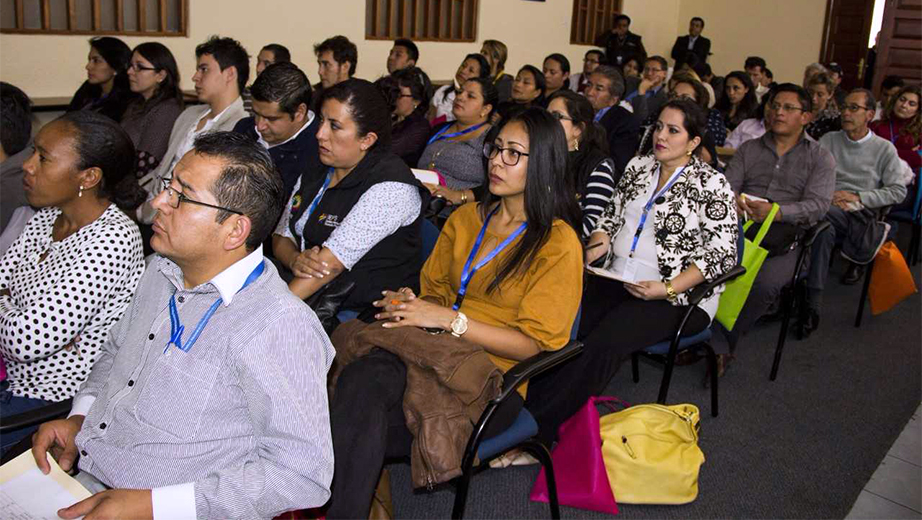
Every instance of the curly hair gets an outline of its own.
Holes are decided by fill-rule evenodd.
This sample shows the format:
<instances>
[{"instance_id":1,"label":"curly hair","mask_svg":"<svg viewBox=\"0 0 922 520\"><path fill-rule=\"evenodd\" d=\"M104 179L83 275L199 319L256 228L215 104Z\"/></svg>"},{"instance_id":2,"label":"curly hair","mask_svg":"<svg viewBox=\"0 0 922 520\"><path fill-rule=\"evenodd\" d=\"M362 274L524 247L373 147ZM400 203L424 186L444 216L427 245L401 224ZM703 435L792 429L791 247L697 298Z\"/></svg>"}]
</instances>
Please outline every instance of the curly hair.
<instances>
[{"instance_id":1,"label":"curly hair","mask_svg":"<svg viewBox=\"0 0 922 520\"><path fill-rule=\"evenodd\" d=\"M898 99L905 94L915 94L918 102L922 102L922 88L917 85L905 85L899 90L897 94L891 97L884 111L884 119L889 120L895 117L894 110ZM922 108L920 108L910 122L901 129L900 135L908 135L914 139L918 139L922 133Z\"/></svg>"}]
</instances>

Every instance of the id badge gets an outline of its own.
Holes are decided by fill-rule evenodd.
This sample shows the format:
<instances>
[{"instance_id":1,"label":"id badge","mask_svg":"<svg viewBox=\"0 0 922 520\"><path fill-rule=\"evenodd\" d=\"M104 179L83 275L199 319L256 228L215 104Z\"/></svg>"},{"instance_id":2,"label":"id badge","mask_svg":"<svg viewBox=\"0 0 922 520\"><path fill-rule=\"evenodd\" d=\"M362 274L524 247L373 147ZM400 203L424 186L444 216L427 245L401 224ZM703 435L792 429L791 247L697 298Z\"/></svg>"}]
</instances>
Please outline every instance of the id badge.
<instances>
[{"instance_id":1,"label":"id badge","mask_svg":"<svg viewBox=\"0 0 922 520\"><path fill-rule=\"evenodd\" d=\"M637 282L636 277L638 266L637 260L631 257L628 257L625 262L625 264L622 275L623 279L628 282L633 283Z\"/></svg>"}]
</instances>

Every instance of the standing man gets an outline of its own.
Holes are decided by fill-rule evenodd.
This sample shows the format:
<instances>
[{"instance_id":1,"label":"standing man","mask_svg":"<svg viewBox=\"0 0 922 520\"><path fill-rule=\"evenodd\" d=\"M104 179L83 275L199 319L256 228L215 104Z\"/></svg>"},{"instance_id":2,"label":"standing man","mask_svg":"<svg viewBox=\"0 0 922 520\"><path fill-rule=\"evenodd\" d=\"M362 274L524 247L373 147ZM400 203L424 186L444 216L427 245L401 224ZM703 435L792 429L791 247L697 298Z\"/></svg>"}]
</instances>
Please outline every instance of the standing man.
<instances>
[{"instance_id":1,"label":"standing man","mask_svg":"<svg viewBox=\"0 0 922 520\"><path fill-rule=\"evenodd\" d=\"M417 46L411 39L400 38L395 41L387 59L386 65L389 75L398 70L402 70L407 68L416 66L419 58L419 51Z\"/></svg>"},{"instance_id":2,"label":"standing man","mask_svg":"<svg viewBox=\"0 0 922 520\"><path fill-rule=\"evenodd\" d=\"M709 55L711 43L709 39L701 36L705 23L703 19L699 17L694 17L690 20L689 31L689 35L678 37L672 49L671 54L672 59L675 60L674 70L679 70L686 61L686 56L690 53L698 56L701 63L706 63Z\"/></svg>"},{"instance_id":3,"label":"standing man","mask_svg":"<svg viewBox=\"0 0 922 520\"><path fill-rule=\"evenodd\" d=\"M268 152L242 135L222 131L196 137L193 148L178 163L167 187L152 202L157 211L151 244L158 253L140 281L134 298L111 332L101 354L76 397L69 418L43 424L34 437L32 452L39 468L47 474L49 449L66 472L80 454L78 480L95 495L58 512L65 520L85 515L101 518L162 519L273 518L283 512L321 506L330 498L333 458L325 377L335 353L315 314L288 290L272 263L263 258L261 244L271 232L286 198Z\"/></svg>"},{"instance_id":4,"label":"standing man","mask_svg":"<svg viewBox=\"0 0 922 520\"><path fill-rule=\"evenodd\" d=\"M329 38L314 46L314 51L317 58L319 76L321 81L314 85L315 94L314 99L319 99L323 90L354 76L357 65L358 53L356 45L345 36L340 35ZM314 107L314 111L318 112L318 107Z\"/></svg>"},{"instance_id":5,"label":"standing man","mask_svg":"<svg viewBox=\"0 0 922 520\"><path fill-rule=\"evenodd\" d=\"M606 130L609 146L610 155L615 163L615 179L619 178L625 167L637 150L640 129L638 119L630 112L618 104L624 92L624 82L621 74L615 67L604 65L599 67L590 75L590 85L586 92L586 96L595 111L595 120Z\"/></svg>"},{"instance_id":6,"label":"standing man","mask_svg":"<svg viewBox=\"0 0 922 520\"><path fill-rule=\"evenodd\" d=\"M641 40L641 36L630 32L629 28L631 23L630 17L624 14L618 14L614 20L613 29L609 32L598 35L594 43L597 47L604 47L609 65L620 67L632 56L638 58L638 63L644 63L646 59L646 52Z\"/></svg>"},{"instance_id":7,"label":"standing man","mask_svg":"<svg viewBox=\"0 0 922 520\"><path fill-rule=\"evenodd\" d=\"M605 55L603 51L596 49L591 49L584 54L583 68L582 73L574 74L570 76L570 89L575 92L580 93L585 93L589 85L589 77L601 64L605 63Z\"/></svg>"}]
</instances>

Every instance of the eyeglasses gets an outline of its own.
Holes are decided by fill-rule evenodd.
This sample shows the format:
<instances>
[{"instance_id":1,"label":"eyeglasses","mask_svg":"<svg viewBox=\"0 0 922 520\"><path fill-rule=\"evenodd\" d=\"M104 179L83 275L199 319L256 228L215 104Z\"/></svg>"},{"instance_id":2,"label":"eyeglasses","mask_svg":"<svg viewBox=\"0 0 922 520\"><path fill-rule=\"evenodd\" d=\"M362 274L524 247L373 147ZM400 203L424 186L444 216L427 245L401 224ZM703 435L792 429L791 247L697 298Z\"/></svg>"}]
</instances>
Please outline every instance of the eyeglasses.
<instances>
[{"instance_id":1,"label":"eyeglasses","mask_svg":"<svg viewBox=\"0 0 922 520\"><path fill-rule=\"evenodd\" d=\"M128 69L136 72L145 71L156 71L160 69L153 67L148 67L141 65L137 63L132 63L128 65Z\"/></svg>"},{"instance_id":2,"label":"eyeglasses","mask_svg":"<svg viewBox=\"0 0 922 520\"><path fill-rule=\"evenodd\" d=\"M842 106L842 112L856 112L859 110L872 110L868 107L855 104L847 104Z\"/></svg>"},{"instance_id":3,"label":"eyeglasses","mask_svg":"<svg viewBox=\"0 0 922 520\"><path fill-rule=\"evenodd\" d=\"M167 192L168 203L173 209L178 209L181 203L189 203L224 211L239 215L245 215L242 212L235 210L202 202L191 199L174 189L171 184L172 182L172 178L164 178L162 181L163 190Z\"/></svg>"},{"instance_id":4,"label":"eyeglasses","mask_svg":"<svg viewBox=\"0 0 922 520\"><path fill-rule=\"evenodd\" d=\"M803 108L798 106L787 104L782 105L777 103L773 103L769 105L771 109L776 112L781 112L781 111L789 113L800 111L802 112L805 111Z\"/></svg>"},{"instance_id":5,"label":"eyeglasses","mask_svg":"<svg viewBox=\"0 0 922 520\"><path fill-rule=\"evenodd\" d=\"M517 165L522 155L528 157L530 154L510 148L503 148L491 143L485 143L483 150L484 156L491 160L501 153L501 159L504 164L508 166L513 166Z\"/></svg>"},{"instance_id":6,"label":"eyeglasses","mask_svg":"<svg viewBox=\"0 0 922 520\"><path fill-rule=\"evenodd\" d=\"M550 112L550 116L551 115L558 121L562 121L564 120L569 121L573 121L574 120L570 117L565 115L559 112Z\"/></svg>"}]
</instances>

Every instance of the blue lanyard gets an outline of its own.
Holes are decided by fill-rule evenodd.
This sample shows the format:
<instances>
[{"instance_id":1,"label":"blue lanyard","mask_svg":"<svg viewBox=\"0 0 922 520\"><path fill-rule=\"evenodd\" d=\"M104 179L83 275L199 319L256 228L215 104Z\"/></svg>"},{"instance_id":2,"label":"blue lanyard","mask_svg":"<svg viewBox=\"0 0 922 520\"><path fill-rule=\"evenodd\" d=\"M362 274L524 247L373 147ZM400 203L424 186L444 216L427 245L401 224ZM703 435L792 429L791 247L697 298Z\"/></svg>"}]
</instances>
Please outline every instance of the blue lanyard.
<instances>
[{"instance_id":1,"label":"blue lanyard","mask_svg":"<svg viewBox=\"0 0 922 520\"><path fill-rule=\"evenodd\" d=\"M472 250L463 269L457 297L452 309L456 311L460 308L466 293L467 288L473 275L481 268L493 259L505 248L519 236L527 228L527 222L523 223L510 235L491 251L472 268L471 265L476 257L479 250L485 233L491 218L497 212L498 206L488 215L477 237Z\"/></svg>"},{"instance_id":2,"label":"blue lanyard","mask_svg":"<svg viewBox=\"0 0 922 520\"><path fill-rule=\"evenodd\" d=\"M184 331L184 327L181 323L176 305L175 296L175 292L171 297L169 305L171 328L171 337L164 350L165 354L172 344L184 352L188 352L195 343L210 319L219 307L223 299L218 298L201 319L184 345L182 343L182 335ZM258 266L251 272L238 292L257 279L264 270L264 262L261 260Z\"/></svg>"},{"instance_id":3,"label":"blue lanyard","mask_svg":"<svg viewBox=\"0 0 922 520\"><path fill-rule=\"evenodd\" d=\"M438 132L428 141L427 145L440 140L448 139L464 135L475 131L486 124L488 124L484 122L464 130L457 132L449 134L445 134L445 133L451 125L446 126Z\"/></svg>"},{"instance_id":4,"label":"blue lanyard","mask_svg":"<svg viewBox=\"0 0 922 520\"><path fill-rule=\"evenodd\" d=\"M333 167L330 167L326 178L323 184L313 199L306 212L305 223L305 228L311 216L320 202L332 179L334 172ZM300 245L302 250L304 249L304 233L302 229L300 241Z\"/></svg>"},{"instance_id":5,"label":"blue lanyard","mask_svg":"<svg viewBox=\"0 0 922 520\"><path fill-rule=\"evenodd\" d=\"M676 181L684 169L684 166L677 169L663 188L658 192L654 192L648 201L644 206L640 221L637 229L634 235L629 255L632 258L637 246L649 212L657 199L665 194L672 186Z\"/></svg>"},{"instance_id":6,"label":"blue lanyard","mask_svg":"<svg viewBox=\"0 0 922 520\"><path fill-rule=\"evenodd\" d=\"M891 142L895 145L898 139L898 135L895 134L892 121L893 120L889 121L890 138Z\"/></svg>"}]
</instances>

